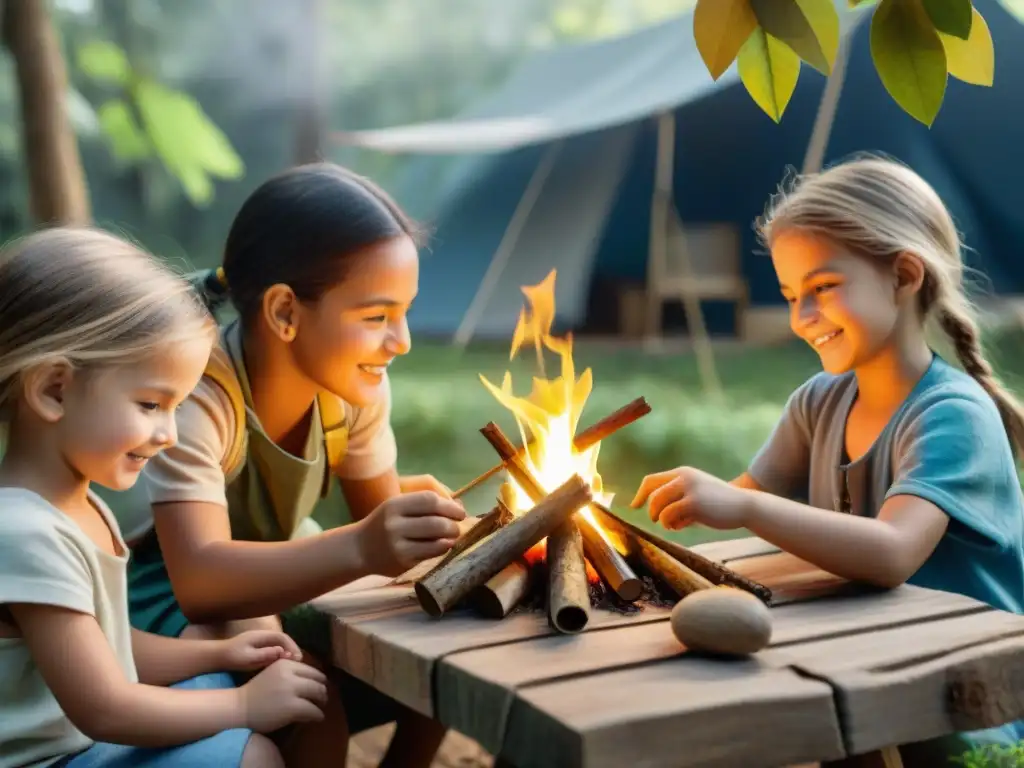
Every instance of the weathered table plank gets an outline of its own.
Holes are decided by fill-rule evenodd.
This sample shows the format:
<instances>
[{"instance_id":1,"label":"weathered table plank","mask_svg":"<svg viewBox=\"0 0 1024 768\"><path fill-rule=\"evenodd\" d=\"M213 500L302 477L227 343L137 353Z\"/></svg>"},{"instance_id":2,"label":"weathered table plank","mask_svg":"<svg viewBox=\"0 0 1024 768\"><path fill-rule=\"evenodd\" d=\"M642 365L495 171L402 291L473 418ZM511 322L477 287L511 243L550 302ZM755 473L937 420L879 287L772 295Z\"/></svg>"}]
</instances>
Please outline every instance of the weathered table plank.
<instances>
[{"instance_id":1,"label":"weathered table plank","mask_svg":"<svg viewBox=\"0 0 1024 768\"><path fill-rule=\"evenodd\" d=\"M494 754L499 751L503 742L507 715L519 689L567 677L650 664L681 657L686 651L673 636L665 620L642 625L609 628L570 637L558 636L530 639L495 647L453 653L438 662L435 685L437 718L474 739ZM773 608L773 647L797 643L879 630L913 621L976 612L985 608L966 598L955 598L906 585L894 591L847 598L828 598L816 603L795 603Z\"/></svg>"},{"instance_id":2,"label":"weathered table plank","mask_svg":"<svg viewBox=\"0 0 1024 768\"><path fill-rule=\"evenodd\" d=\"M487 620L465 611L448 614L440 619L430 618L417 604L411 607L392 608L386 612L349 615L333 624L334 664L399 701L426 715L435 715L432 685L435 660L457 651L486 647L557 634L548 624L546 615L538 613L513 614L501 620ZM666 620L670 610L651 608L641 613L625 615L597 610L592 611L588 632L598 628Z\"/></svg>"},{"instance_id":3,"label":"weathered table plank","mask_svg":"<svg viewBox=\"0 0 1024 768\"><path fill-rule=\"evenodd\" d=\"M809 760L842 756L842 745L831 689L824 683L802 678L791 670L771 668L752 658L727 665L693 656L669 664L590 675L520 691L511 710L502 758L519 768L552 767L619 768L626 765L647 768L691 766L770 768Z\"/></svg>"},{"instance_id":4,"label":"weathered table plank","mask_svg":"<svg viewBox=\"0 0 1024 768\"><path fill-rule=\"evenodd\" d=\"M335 664L397 699L456 728L518 768L534 766L775 766L838 757L1024 716L1024 620L961 596L910 587L846 594L852 586L756 539L715 542L694 549L772 588L774 633L771 646L751 659L726 661L686 654L669 630L665 608L624 616L594 609L588 630L574 637L554 634L542 613L515 614L495 622L461 611L433 620L418 607L410 585L382 586L387 580L367 579L320 599L320 608L334 615ZM946 706L950 689L961 698L955 707Z\"/></svg>"},{"instance_id":5,"label":"weathered table plank","mask_svg":"<svg viewBox=\"0 0 1024 768\"><path fill-rule=\"evenodd\" d=\"M990 610L891 629L769 649L760 654L768 665L786 665L830 684L835 690L847 746L853 755L890 745L909 743L956 732L993 726L1024 717L1024 617L1000 611Z\"/></svg>"},{"instance_id":6,"label":"weathered table plank","mask_svg":"<svg viewBox=\"0 0 1024 768\"><path fill-rule=\"evenodd\" d=\"M736 539L727 539L709 542L691 547L692 550L708 558L723 564L755 556L776 553L780 551L778 547L758 537L747 537Z\"/></svg>"}]
</instances>

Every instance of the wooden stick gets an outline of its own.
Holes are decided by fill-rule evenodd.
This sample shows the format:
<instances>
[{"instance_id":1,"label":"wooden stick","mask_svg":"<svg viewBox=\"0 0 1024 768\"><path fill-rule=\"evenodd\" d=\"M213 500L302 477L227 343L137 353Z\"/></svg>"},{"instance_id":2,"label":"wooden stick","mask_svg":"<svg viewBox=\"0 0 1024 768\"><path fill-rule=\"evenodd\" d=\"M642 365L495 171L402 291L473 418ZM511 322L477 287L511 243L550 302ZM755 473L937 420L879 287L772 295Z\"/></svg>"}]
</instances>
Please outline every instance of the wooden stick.
<instances>
[{"instance_id":1,"label":"wooden stick","mask_svg":"<svg viewBox=\"0 0 1024 768\"><path fill-rule=\"evenodd\" d=\"M639 538L662 550L676 560L715 585L723 584L736 587L750 592L767 604L771 603L772 591L767 587L743 576L722 565L696 553L684 546L661 538L624 520L605 506L597 502L592 502L588 507L603 528L624 540Z\"/></svg>"},{"instance_id":2,"label":"wooden stick","mask_svg":"<svg viewBox=\"0 0 1024 768\"><path fill-rule=\"evenodd\" d=\"M535 544L551 534L557 527L592 500L592 493L588 483L578 475L573 476L525 514L517 517L429 576L416 583L415 591L421 605L429 615L439 616L476 588L488 580Z\"/></svg>"},{"instance_id":3,"label":"wooden stick","mask_svg":"<svg viewBox=\"0 0 1024 768\"><path fill-rule=\"evenodd\" d=\"M585 555L593 567L615 593L623 600L630 602L640 599L643 589L643 583L621 555L587 516L581 514L576 517L577 526L582 537Z\"/></svg>"},{"instance_id":4,"label":"wooden stick","mask_svg":"<svg viewBox=\"0 0 1024 768\"><path fill-rule=\"evenodd\" d=\"M573 445L577 452L581 452L591 447L605 438L649 413L651 409L645 398L640 397L584 430L574 437ZM503 461L453 493L453 498L459 498L503 470L507 460ZM515 449L514 455L522 457L528 449L520 447Z\"/></svg>"},{"instance_id":5,"label":"wooden stick","mask_svg":"<svg viewBox=\"0 0 1024 768\"><path fill-rule=\"evenodd\" d=\"M583 550L583 541L576 523L571 518L559 526L547 539L547 563L549 572L548 609L549 622L557 630L566 634L574 634L583 630L589 622L590 612L590 599Z\"/></svg>"},{"instance_id":6,"label":"wooden stick","mask_svg":"<svg viewBox=\"0 0 1024 768\"><path fill-rule=\"evenodd\" d=\"M525 598L529 591L532 581L532 569L524 558L519 557L470 594L469 600L477 612L487 618L499 619L504 617Z\"/></svg>"},{"instance_id":7,"label":"wooden stick","mask_svg":"<svg viewBox=\"0 0 1024 768\"><path fill-rule=\"evenodd\" d=\"M582 535L588 558L594 568L617 594L623 599L629 601L637 599L642 591L642 583L626 562L605 539L586 516L578 515L576 521ZM544 496L543 490L520 456L515 453L515 447L499 427L493 421L480 430L498 454L509 473L535 503Z\"/></svg>"},{"instance_id":8,"label":"wooden stick","mask_svg":"<svg viewBox=\"0 0 1024 768\"><path fill-rule=\"evenodd\" d=\"M632 552L647 570L664 582L682 598L696 591L713 588L715 584L688 568L663 550L646 540L631 534L628 538Z\"/></svg>"},{"instance_id":9,"label":"wooden stick","mask_svg":"<svg viewBox=\"0 0 1024 768\"><path fill-rule=\"evenodd\" d=\"M448 552L431 568L424 575L413 578L406 577L402 582L396 580L395 584L410 583L421 580L432 574L466 551L475 544L509 522L514 517L510 509L499 499L493 509L481 518L477 524L459 538Z\"/></svg>"}]
</instances>

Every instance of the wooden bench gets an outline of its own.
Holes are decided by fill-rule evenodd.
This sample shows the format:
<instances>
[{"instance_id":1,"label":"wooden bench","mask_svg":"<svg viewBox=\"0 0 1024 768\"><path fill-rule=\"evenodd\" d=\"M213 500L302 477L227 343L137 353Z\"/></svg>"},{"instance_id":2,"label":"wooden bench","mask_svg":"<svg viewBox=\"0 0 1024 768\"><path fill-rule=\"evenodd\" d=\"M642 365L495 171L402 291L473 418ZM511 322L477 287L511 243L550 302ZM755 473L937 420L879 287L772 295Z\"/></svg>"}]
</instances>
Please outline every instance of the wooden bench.
<instances>
[{"instance_id":1,"label":"wooden bench","mask_svg":"<svg viewBox=\"0 0 1024 768\"><path fill-rule=\"evenodd\" d=\"M411 589L374 577L322 597L318 607L334 616L334 664L394 698L472 738L508 766L574 768L738 766L753 768L823 762L827 765L899 766L894 746L1024 718L1024 619L961 596L908 586L889 591L858 591L755 538L699 546L701 552L771 586L777 597L771 646L747 660L717 660L686 652L670 634L667 610L650 609L627 616L595 610L587 632L567 637L552 632L543 614L519 613L497 621L456 613L434 621L419 608Z\"/></svg>"}]
</instances>

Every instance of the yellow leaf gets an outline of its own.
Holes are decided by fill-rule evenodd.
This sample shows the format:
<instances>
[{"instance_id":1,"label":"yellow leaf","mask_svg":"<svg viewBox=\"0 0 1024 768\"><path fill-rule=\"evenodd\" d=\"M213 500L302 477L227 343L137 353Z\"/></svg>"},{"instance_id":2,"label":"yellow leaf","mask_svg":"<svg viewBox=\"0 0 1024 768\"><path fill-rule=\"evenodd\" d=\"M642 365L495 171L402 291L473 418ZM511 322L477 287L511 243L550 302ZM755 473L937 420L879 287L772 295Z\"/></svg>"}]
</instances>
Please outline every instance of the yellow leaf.
<instances>
[{"instance_id":1,"label":"yellow leaf","mask_svg":"<svg viewBox=\"0 0 1024 768\"><path fill-rule=\"evenodd\" d=\"M840 39L840 18L833 0L796 0L814 32L829 66L829 72L834 64L838 51Z\"/></svg>"},{"instance_id":2,"label":"yellow leaf","mask_svg":"<svg viewBox=\"0 0 1024 768\"><path fill-rule=\"evenodd\" d=\"M973 16L970 35L966 41L951 35L939 34L946 53L949 74L966 83L983 86L992 86L994 78L994 48L990 31L984 19L977 9L973 9Z\"/></svg>"},{"instance_id":3,"label":"yellow leaf","mask_svg":"<svg viewBox=\"0 0 1024 768\"><path fill-rule=\"evenodd\" d=\"M693 16L694 35L698 50L713 79L717 80L729 67L735 59L741 47L751 35L757 27L757 20L747 0L698 0Z\"/></svg>"},{"instance_id":4,"label":"yellow leaf","mask_svg":"<svg viewBox=\"0 0 1024 768\"><path fill-rule=\"evenodd\" d=\"M768 34L787 45L801 58L823 74L830 74L838 47L839 33L839 19L832 0L749 0L761 28Z\"/></svg>"},{"instance_id":5,"label":"yellow leaf","mask_svg":"<svg viewBox=\"0 0 1024 768\"><path fill-rule=\"evenodd\" d=\"M794 91L799 77L800 59L792 49L763 30L758 28L741 49L738 56L738 69L741 80L753 99L776 123L780 121Z\"/></svg>"},{"instance_id":6,"label":"yellow leaf","mask_svg":"<svg viewBox=\"0 0 1024 768\"><path fill-rule=\"evenodd\" d=\"M882 0L873 15L870 33L871 53L882 83L894 100L909 114L926 125L931 126L941 107L944 97L947 79L947 66L945 48L919 0Z\"/></svg>"}]
</instances>

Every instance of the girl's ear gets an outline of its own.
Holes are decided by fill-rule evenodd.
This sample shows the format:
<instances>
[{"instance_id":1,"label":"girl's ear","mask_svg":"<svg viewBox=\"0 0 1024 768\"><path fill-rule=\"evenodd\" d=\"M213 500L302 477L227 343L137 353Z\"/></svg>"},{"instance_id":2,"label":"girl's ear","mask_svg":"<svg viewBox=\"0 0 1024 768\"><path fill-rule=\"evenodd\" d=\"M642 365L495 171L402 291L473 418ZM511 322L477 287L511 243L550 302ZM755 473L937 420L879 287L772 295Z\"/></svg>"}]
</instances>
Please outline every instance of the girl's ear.
<instances>
[{"instance_id":1,"label":"girl's ear","mask_svg":"<svg viewBox=\"0 0 1024 768\"><path fill-rule=\"evenodd\" d=\"M895 281L896 296L897 300L906 300L914 297L922 290L927 273L923 260L915 254L907 252L902 252L896 258L893 265L893 270Z\"/></svg>"},{"instance_id":2,"label":"girl's ear","mask_svg":"<svg viewBox=\"0 0 1024 768\"><path fill-rule=\"evenodd\" d=\"M287 342L293 341L296 335L299 317L297 297L289 285L279 283L272 286L265 291L263 298L263 315L271 331L281 340Z\"/></svg>"},{"instance_id":3,"label":"girl's ear","mask_svg":"<svg viewBox=\"0 0 1024 768\"><path fill-rule=\"evenodd\" d=\"M64 416L66 395L74 374L72 367L65 361L56 361L41 364L27 371L22 377L22 396L25 404L39 417L49 423L56 423Z\"/></svg>"}]
</instances>

